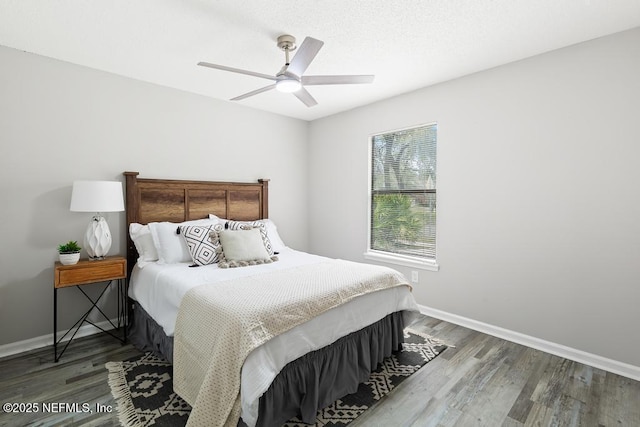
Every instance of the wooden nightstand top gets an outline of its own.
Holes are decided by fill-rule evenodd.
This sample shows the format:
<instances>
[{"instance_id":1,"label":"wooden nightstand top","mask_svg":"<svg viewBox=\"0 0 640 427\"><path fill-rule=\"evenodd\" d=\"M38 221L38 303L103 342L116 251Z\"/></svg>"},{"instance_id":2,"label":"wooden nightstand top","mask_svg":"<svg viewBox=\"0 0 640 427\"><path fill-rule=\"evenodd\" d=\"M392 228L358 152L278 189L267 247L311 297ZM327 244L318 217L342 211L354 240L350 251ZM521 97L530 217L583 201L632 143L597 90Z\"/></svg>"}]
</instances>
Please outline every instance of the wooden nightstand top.
<instances>
[{"instance_id":1,"label":"wooden nightstand top","mask_svg":"<svg viewBox=\"0 0 640 427\"><path fill-rule=\"evenodd\" d=\"M59 262L55 262L54 271L54 287L59 288L120 279L125 279L127 274L126 259L121 256L111 256L101 260L97 260L81 259L77 264L71 265L63 265Z\"/></svg>"}]
</instances>

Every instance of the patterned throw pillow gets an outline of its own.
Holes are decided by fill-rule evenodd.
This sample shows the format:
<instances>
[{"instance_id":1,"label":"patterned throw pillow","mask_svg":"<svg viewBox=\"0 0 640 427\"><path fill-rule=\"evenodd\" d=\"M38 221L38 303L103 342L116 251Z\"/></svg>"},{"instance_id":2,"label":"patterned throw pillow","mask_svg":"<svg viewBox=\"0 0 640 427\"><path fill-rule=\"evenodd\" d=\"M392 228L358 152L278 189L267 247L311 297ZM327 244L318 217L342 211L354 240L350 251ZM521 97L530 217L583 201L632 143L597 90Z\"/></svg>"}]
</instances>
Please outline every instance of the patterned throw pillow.
<instances>
[{"instance_id":1,"label":"patterned throw pillow","mask_svg":"<svg viewBox=\"0 0 640 427\"><path fill-rule=\"evenodd\" d=\"M264 221L233 221L231 220L226 222L226 227L230 230L248 230L254 228L259 228L265 248L270 257L274 255L274 251L273 246L268 236L267 227Z\"/></svg>"},{"instance_id":2,"label":"patterned throw pillow","mask_svg":"<svg viewBox=\"0 0 640 427\"><path fill-rule=\"evenodd\" d=\"M216 233L224 228L222 224L213 224L211 225L180 226L180 233L185 241L194 264L199 265L207 265L219 262L218 248L221 244Z\"/></svg>"}]
</instances>

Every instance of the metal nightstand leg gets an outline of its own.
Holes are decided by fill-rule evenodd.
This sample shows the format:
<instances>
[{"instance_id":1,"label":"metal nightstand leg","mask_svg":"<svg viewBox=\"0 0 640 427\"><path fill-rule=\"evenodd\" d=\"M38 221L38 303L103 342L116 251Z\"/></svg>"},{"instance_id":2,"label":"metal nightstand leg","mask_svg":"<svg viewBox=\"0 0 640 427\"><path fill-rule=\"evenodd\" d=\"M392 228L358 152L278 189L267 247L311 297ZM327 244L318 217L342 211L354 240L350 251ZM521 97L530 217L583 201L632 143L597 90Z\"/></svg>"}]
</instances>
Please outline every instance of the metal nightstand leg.
<instances>
[{"instance_id":1,"label":"metal nightstand leg","mask_svg":"<svg viewBox=\"0 0 640 427\"><path fill-rule=\"evenodd\" d=\"M83 323L88 323L103 332L108 334L123 343L126 343L126 317L121 317L122 313L121 288L123 279L117 279L118 299L118 314L117 327L106 315L98 305L97 305L106 291L112 285L113 279L109 282L94 301L79 285L75 286L91 303L92 305L60 339L57 339L57 288L54 288L54 362L58 362L62 355L65 351L76 335ZM122 323L125 335L121 338L113 334L110 330L106 330L89 320L87 316L95 309L109 322L114 329L120 329ZM57 348L58 344L63 341L66 336L73 331L73 333L59 354L58 355Z\"/></svg>"}]
</instances>

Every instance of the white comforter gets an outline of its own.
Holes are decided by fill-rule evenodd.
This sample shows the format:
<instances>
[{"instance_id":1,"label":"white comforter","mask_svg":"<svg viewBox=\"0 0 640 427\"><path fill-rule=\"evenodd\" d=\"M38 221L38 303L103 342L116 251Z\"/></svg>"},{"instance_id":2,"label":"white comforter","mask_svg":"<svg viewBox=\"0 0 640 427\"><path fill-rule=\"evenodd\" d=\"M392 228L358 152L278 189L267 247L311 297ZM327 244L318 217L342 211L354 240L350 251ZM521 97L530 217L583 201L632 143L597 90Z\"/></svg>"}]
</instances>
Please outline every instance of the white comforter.
<instances>
[{"instance_id":1,"label":"white comforter","mask_svg":"<svg viewBox=\"0 0 640 427\"><path fill-rule=\"evenodd\" d=\"M375 322L395 311L404 310L407 314L406 323L410 322L418 309L413 297L407 287L398 287L365 295L327 312L271 340L251 353L243 365L241 387L242 418L250 426L254 425L257 417L258 400L281 369L288 363L308 352L324 347L339 338ZM274 263L234 269L220 269L216 266L190 267L188 263L164 265L156 264L147 265L144 269L135 268L132 276L129 293L141 306L162 327L168 336L172 336L181 300L187 291L196 286L226 281L238 277L242 277L324 261L326 258L292 250L287 248L279 254L280 260Z\"/></svg>"}]
</instances>

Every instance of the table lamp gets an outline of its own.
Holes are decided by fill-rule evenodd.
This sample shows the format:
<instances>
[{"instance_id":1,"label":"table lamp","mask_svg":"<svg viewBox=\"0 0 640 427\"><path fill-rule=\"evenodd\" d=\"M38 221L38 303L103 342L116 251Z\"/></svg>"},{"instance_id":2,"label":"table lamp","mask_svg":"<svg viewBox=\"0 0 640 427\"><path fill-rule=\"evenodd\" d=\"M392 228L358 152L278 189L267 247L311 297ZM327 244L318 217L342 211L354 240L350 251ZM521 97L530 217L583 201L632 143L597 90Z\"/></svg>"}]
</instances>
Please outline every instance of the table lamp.
<instances>
[{"instance_id":1,"label":"table lamp","mask_svg":"<svg viewBox=\"0 0 640 427\"><path fill-rule=\"evenodd\" d=\"M111 246L112 242L111 234L105 218L100 215L101 212L119 212L124 210L122 183L117 181L74 181L70 206L70 211L79 212L95 212L96 214L90 222L85 234L84 241L84 247L88 254L90 260L94 260L103 259L107 254Z\"/></svg>"}]
</instances>

